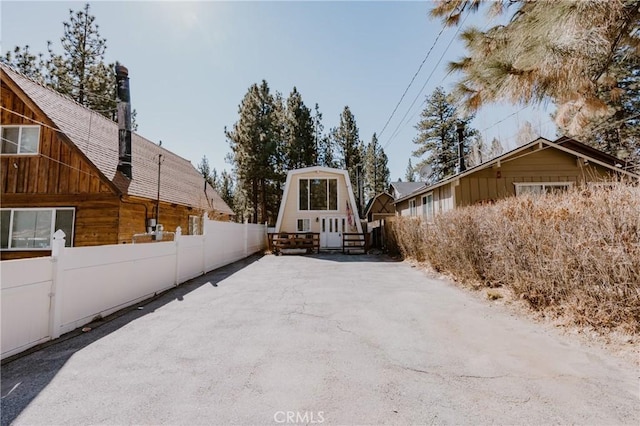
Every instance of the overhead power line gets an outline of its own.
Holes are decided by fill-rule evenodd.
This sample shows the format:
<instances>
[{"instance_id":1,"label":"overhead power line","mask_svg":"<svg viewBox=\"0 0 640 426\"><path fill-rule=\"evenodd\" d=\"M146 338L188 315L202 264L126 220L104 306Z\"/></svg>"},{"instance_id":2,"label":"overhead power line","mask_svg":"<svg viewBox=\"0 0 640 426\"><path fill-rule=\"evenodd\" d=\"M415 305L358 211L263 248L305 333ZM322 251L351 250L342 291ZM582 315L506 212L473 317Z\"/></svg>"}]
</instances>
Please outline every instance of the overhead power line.
<instances>
[{"instance_id":1,"label":"overhead power line","mask_svg":"<svg viewBox=\"0 0 640 426\"><path fill-rule=\"evenodd\" d=\"M378 138L383 134L387 127L403 100L416 78L419 73L426 62L437 43L440 37L443 33L446 28L446 20L443 25L429 50L411 79L409 83L385 124L380 132L379 131Z\"/></svg>"},{"instance_id":2,"label":"overhead power line","mask_svg":"<svg viewBox=\"0 0 640 426\"><path fill-rule=\"evenodd\" d=\"M437 61L428 77L418 93L394 130L394 131L383 147L384 150L393 140L399 132L401 126L405 125L415 117L415 113L411 119L406 122L403 122L410 112L421 95L434 74L437 68L443 59L445 55L448 51L453 42L457 37L464 24L469 16L471 12L468 12L464 19L449 42L445 48L438 61ZM421 106L426 103L426 99L419 105Z\"/></svg>"}]
</instances>

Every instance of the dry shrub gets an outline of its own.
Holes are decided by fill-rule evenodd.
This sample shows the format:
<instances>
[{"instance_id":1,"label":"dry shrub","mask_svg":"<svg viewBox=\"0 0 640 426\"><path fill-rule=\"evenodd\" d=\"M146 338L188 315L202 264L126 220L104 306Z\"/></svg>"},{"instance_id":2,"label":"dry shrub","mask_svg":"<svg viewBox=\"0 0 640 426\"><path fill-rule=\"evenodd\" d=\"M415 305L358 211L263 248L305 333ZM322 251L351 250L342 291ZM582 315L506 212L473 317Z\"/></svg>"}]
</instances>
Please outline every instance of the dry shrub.
<instances>
[{"instance_id":1,"label":"dry shrub","mask_svg":"<svg viewBox=\"0 0 640 426\"><path fill-rule=\"evenodd\" d=\"M579 325L588 325L598 328L620 328L631 333L640 333L640 188L617 182L611 187L576 188L566 193L508 198L493 205L473 206L454 210L436 217L433 223L428 224L416 218L397 218L392 225L401 253L407 258L427 262L436 270L448 273L460 280L479 282L488 287L507 286L534 309L548 314L564 316Z\"/></svg>"}]
</instances>

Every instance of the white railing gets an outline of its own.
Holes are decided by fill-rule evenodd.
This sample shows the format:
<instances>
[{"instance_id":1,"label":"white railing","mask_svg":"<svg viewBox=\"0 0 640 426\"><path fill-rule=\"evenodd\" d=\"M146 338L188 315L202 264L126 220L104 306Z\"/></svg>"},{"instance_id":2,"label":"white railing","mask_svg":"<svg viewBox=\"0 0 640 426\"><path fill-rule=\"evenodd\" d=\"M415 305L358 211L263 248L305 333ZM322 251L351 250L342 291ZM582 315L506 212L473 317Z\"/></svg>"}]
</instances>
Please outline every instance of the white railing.
<instances>
[{"instance_id":1,"label":"white railing","mask_svg":"<svg viewBox=\"0 0 640 426\"><path fill-rule=\"evenodd\" d=\"M211 221L206 220L203 235L183 237L178 227L174 241L146 244L131 244L69 248L64 247L65 234L60 230L55 233L51 256L33 259L9 260L0 262L1 344L1 358L5 358L91 322L95 317L103 317L193 278L263 250L266 245L266 227L262 225Z\"/></svg>"}]
</instances>

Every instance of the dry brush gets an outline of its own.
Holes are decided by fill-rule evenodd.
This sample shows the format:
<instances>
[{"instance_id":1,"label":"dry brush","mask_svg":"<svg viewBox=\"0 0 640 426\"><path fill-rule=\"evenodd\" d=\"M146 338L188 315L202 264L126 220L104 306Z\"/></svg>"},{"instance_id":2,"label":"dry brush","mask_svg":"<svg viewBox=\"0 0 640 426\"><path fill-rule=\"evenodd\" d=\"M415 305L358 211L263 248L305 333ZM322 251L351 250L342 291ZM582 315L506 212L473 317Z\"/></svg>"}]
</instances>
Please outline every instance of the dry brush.
<instances>
[{"instance_id":1,"label":"dry brush","mask_svg":"<svg viewBox=\"0 0 640 426\"><path fill-rule=\"evenodd\" d=\"M618 183L611 186L577 188L567 193L509 198L492 205L472 206L437 215L433 223L426 223L416 218L396 218L392 226L399 248L405 257L430 264L436 271L448 273L460 281L476 283L489 287L505 286L535 310L554 316L561 316L578 325L610 329L615 328L634 333L640 333L640 187Z\"/></svg>"}]
</instances>

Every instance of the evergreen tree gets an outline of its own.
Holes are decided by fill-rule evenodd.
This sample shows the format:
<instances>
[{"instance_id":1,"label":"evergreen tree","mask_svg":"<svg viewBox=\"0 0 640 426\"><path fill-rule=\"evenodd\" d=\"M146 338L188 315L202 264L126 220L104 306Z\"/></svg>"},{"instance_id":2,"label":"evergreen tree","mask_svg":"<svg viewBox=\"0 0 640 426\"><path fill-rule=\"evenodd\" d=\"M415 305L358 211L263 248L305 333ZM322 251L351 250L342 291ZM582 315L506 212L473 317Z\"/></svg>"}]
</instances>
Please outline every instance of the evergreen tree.
<instances>
[{"instance_id":1,"label":"evergreen tree","mask_svg":"<svg viewBox=\"0 0 640 426\"><path fill-rule=\"evenodd\" d=\"M425 159L421 160L414 168L419 170L426 165L431 165L432 174L427 178L428 182L434 182L455 174L458 162L458 141L457 126L462 123L465 127L465 139L478 133L468 125L474 116L469 116L464 119L460 117L452 96L446 93L442 87L437 87L431 95L427 96L425 109L421 112L421 119L416 126L419 135L412 141L419 146L413 153L414 157L420 158L427 155ZM469 147L465 144L465 151L463 155L468 156Z\"/></svg>"},{"instance_id":2,"label":"evergreen tree","mask_svg":"<svg viewBox=\"0 0 640 426\"><path fill-rule=\"evenodd\" d=\"M98 26L87 2L82 10L69 12L69 21L63 23L64 33L61 38L62 54L55 53L52 42L47 42L49 57L45 59L43 53L31 54L29 45L22 47L16 46L13 51L8 51L0 60L27 76L61 93L69 96L81 104L115 121L117 117L116 110L116 91L115 66L104 62L106 47L106 40L100 36ZM137 114L135 108L132 112L132 130L137 130L136 118Z\"/></svg>"},{"instance_id":3,"label":"evergreen tree","mask_svg":"<svg viewBox=\"0 0 640 426\"><path fill-rule=\"evenodd\" d=\"M533 141L539 137L539 133L534 130L532 125L529 121L525 121L522 126L521 125L519 129L516 138L516 145L521 146L527 144Z\"/></svg>"},{"instance_id":4,"label":"evergreen tree","mask_svg":"<svg viewBox=\"0 0 640 426\"><path fill-rule=\"evenodd\" d=\"M478 135L472 143L469 150L469 154L467 158L467 167L473 167L481 164L489 160L489 154L486 146L482 137L483 136Z\"/></svg>"},{"instance_id":5,"label":"evergreen tree","mask_svg":"<svg viewBox=\"0 0 640 426\"><path fill-rule=\"evenodd\" d=\"M607 113L600 117L585 122L575 130L566 122L559 122L559 128L562 133L610 154L618 157L627 170L640 172L640 118L637 113L640 109L640 56L634 55L630 52L625 52L614 57L611 73L616 75L617 87L609 92L599 90L598 95L609 107Z\"/></svg>"},{"instance_id":6,"label":"evergreen tree","mask_svg":"<svg viewBox=\"0 0 640 426\"><path fill-rule=\"evenodd\" d=\"M630 69L620 74L616 68L616 58L637 58L640 41L639 21L640 17L640 4L637 0L619 1L592 1L574 0L552 1L501 0L492 2L485 0L439 0L431 15L441 17L447 24L457 24L463 12L478 10L480 3L491 3L491 14L511 14L510 22L481 30L473 27L462 32L461 37L466 45L468 56L449 65L451 69L463 73L458 89L468 107L473 110L487 103L504 100L522 104L552 100L557 106L556 123L576 134L588 123L609 115L611 105L607 100L619 98Z\"/></svg>"},{"instance_id":7,"label":"evergreen tree","mask_svg":"<svg viewBox=\"0 0 640 426\"><path fill-rule=\"evenodd\" d=\"M345 106L341 115L338 127L333 129L331 133L334 142L338 152L338 166L347 171L349 175L352 187L358 194L358 211L361 211L360 207L361 195L359 191L358 176L362 172L361 167L363 152L362 142L359 138L359 131L355 119L348 106Z\"/></svg>"},{"instance_id":8,"label":"evergreen tree","mask_svg":"<svg viewBox=\"0 0 640 426\"><path fill-rule=\"evenodd\" d=\"M235 211L235 207L234 203L236 198L234 193L235 191L233 177L227 170L223 170L218 185L217 191L221 197L230 208Z\"/></svg>"},{"instance_id":9,"label":"evergreen tree","mask_svg":"<svg viewBox=\"0 0 640 426\"><path fill-rule=\"evenodd\" d=\"M334 152L333 139L324 133L324 126L322 123L322 114L319 110L318 104L316 102L314 110L314 117L313 115L315 140L317 148L317 165L334 168L336 165Z\"/></svg>"},{"instance_id":10,"label":"evergreen tree","mask_svg":"<svg viewBox=\"0 0 640 426\"><path fill-rule=\"evenodd\" d=\"M377 136L374 132L370 143L366 147L364 158L364 185L365 197L367 200L373 197L377 194L386 190L389 185L390 177L390 172L388 168L388 159L384 150L378 142Z\"/></svg>"},{"instance_id":11,"label":"evergreen tree","mask_svg":"<svg viewBox=\"0 0 640 426\"><path fill-rule=\"evenodd\" d=\"M42 53L34 54L31 53L29 44L22 47L16 46L13 51L7 51L4 57L0 58L0 61L10 66L24 75L34 80L42 82L44 78L45 61Z\"/></svg>"},{"instance_id":12,"label":"evergreen tree","mask_svg":"<svg viewBox=\"0 0 640 426\"><path fill-rule=\"evenodd\" d=\"M491 143L488 154L487 160L489 160L498 157L502 155L504 151L504 148L502 144L498 138L494 137Z\"/></svg>"},{"instance_id":13,"label":"evergreen tree","mask_svg":"<svg viewBox=\"0 0 640 426\"><path fill-rule=\"evenodd\" d=\"M416 173L411 161L409 158L407 168L405 174L405 181L408 182L414 182L416 181L415 176ZM399 181L403 181L400 178Z\"/></svg>"},{"instance_id":14,"label":"evergreen tree","mask_svg":"<svg viewBox=\"0 0 640 426\"><path fill-rule=\"evenodd\" d=\"M115 71L114 64L105 64L104 59L106 48L106 39L101 37L99 33L99 27L95 22L95 16L90 14L90 7L87 2L82 10L76 11L70 10L69 21L63 23L64 33L60 40L63 52L61 55L54 53L51 43L47 44L51 58L48 62L48 84L59 92L70 96L79 103L104 114L113 117L116 106L115 85Z\"/></svg>"},{"instance_id":15,"label":"evergreen tree","mask_svg":"<svg viewBox=\"0 0 640 426\"><path fill-rule=\"evenodd\" d=\"M213 174L210 165L205 154L198 164L196 168L207 182L215 189L217 184L216 179L217 173L214 167Z\"/></svg>"},{"instance_id":16,"label":"evergreen tree","mask_svg":"<svg viewBox=\"0 0 640 426\"><path fill-rule=\"evenodd\" d=\"M296 169L311 166L316 164L317 160L316 139L314 127L314 121L310 109L305 106L300 94L295 87L294 87L287 100L286 110L284 116L284 140L286 159L286 164L288 169Z\"/></svg>"},{"instance_id":17,"label":"evergreen tree","mask_svg":"<svg viewBox=\"0 0 640 426\"><path fill-rule=\"evenodd\" d=\"M279 172L279 150L282 132L280 127L279 116L274 97L270 92L267 82L263 80L260 85L254 84L248 90L239 107L239 118L231 131L224 129L232 151L230 158L238 181L236 193L240 194L245 198L243 203L250 212L252 223L274 223L278 213L277 192L281 190L282 178Z\"/></svg>"}]
</instances>

